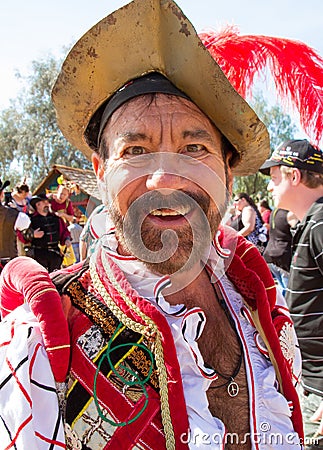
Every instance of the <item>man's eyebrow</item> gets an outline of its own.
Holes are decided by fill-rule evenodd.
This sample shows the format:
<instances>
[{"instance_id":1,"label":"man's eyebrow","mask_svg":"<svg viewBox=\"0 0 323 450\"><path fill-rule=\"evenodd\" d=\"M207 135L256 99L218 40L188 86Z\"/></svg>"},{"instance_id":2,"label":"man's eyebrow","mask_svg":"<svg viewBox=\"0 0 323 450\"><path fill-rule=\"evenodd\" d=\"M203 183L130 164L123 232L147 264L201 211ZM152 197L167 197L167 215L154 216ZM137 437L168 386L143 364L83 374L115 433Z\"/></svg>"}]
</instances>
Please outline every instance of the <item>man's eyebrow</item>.
<instances>
[{"instance_id":1,"label":"man's eyebrow","mask_svg":"<svg viewBox=\"0 0 323 450\"><path fill-rule=\"evenodd\" d=\"M135 142L144 140L147 141L151 139L147 136L147 135L143 133L127 132L123 132L119 135L122 140L132 143L130 142Z\"/></svg>"},{"instance_id":2,"label":"man's eyebrow","mask_svg":"<svg viewBox=\"0 0 323 450\"><path fill-rule=\"evenodd\" d=\"M206 130L200 129L196 129L198 130L187 130L183 131L182 135L184 139L187 138L193 138L202 139L211 143L215 142L214 141L214 140L210 134Z\"/></svg>"}]
</instances>

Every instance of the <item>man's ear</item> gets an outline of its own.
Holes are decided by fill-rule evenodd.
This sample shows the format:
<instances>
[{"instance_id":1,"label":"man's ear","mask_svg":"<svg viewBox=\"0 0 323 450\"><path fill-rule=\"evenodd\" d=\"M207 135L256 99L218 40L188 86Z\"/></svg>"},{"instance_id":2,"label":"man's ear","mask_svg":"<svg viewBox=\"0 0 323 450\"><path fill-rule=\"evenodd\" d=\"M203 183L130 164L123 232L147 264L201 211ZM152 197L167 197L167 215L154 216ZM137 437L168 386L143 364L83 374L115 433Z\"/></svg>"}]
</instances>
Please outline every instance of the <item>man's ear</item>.
<instances>
[{"instance_id":1,"label":"man's ear","mask_svg":"<svg viewBox=\"0 0 323 450\"><path fill-rule=\"evenodd\" d=\"M301 173L299 169L295 168L293 168L291 175L291 181L292 185L297 186L301 181Z\"/></svg>"},{"instance_id":2,"label":"man's ear","mask_svg":"<svg viewBox=\"0 0 323 450\"><path fill-rule=\"evenodd\" d=\"M93 169L98 179L102 180L104 175L104 162L97 152L93 152L91 157L92 161Z\"/></svg>"}]
</instances>

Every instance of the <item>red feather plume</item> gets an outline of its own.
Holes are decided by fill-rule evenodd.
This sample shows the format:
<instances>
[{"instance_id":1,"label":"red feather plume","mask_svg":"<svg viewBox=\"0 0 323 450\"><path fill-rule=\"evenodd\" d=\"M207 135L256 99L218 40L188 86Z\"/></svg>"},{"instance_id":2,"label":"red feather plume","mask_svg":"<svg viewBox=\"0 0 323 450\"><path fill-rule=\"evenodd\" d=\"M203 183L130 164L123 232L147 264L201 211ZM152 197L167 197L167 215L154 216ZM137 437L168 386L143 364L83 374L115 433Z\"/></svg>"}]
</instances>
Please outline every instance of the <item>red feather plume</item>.
<instances>
[{"instance_id":1,"label":"red feather plume","mask_svg":"<svg viewBox=\"0 0 323 450\"><path fill-rule=\"evenodd\" d=\"M240 35L236 27L229 26L220 32L209 31L198 34L201 40L222 69L235 89L245 98L251 94L255 76L269 68L278 94L284 103L291 104L298 112L300 116L300 123L307 135L311 137L314 144L318 145L322 138L323 126L323 58L317 54L314 50L302 42L288 39L258 35Z\"/></svg>"}]
</instances>

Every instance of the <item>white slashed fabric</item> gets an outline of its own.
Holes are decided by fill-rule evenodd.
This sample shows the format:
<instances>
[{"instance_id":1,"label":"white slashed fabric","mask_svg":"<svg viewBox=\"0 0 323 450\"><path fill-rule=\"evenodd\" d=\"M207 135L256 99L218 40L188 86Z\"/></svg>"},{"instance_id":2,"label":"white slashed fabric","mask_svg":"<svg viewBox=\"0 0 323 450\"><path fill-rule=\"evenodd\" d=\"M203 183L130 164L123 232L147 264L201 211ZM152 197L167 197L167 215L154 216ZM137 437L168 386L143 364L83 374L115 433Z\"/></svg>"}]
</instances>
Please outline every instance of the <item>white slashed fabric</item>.
<instances>
[{"instance_id":1,"label":"white slashed fabric","mask_svg":"<svg viewBox=\"0 0 323 450\"><path fill-rule=\"evenodd\" d=\"M0 343L0 435L1 439L0 444L1 449L32 450L52 450L65 449L65 440L62 420L59 410L55 384L40 332L39 325L27 305L23 305L7 316L1 324Z\"/></svg>"}]
</instances>

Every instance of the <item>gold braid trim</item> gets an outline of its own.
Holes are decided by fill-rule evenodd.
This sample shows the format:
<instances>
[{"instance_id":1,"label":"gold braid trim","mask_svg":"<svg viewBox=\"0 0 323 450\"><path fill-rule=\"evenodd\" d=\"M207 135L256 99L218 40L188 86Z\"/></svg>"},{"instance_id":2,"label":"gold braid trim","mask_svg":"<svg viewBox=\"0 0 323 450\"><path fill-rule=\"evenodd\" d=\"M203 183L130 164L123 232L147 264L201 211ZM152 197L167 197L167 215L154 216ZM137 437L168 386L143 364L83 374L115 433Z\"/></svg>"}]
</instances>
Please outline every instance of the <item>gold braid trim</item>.
<instances>
[{"instance_id":1,"label":"gold braid trim","mask_svg":"<svg viewBox=\"0 0 323 450\"><path fill-rule=\"evenodd\" d=\"M146 336L150 341L154 335L155 341L152 350L154 353L157 369L160 389L161 409L161 413L162 421L165 433L166 450L175 450L175 439L170 412L169 406L167 382L167 372L164 361L163 348L160 333L157 326L152 319L145 315L131 300L122 289L115 278L110 266L107 262L105 258L102 258L103 266L110 281L125 302L147 325L147 326L138 323L129 318L126 314L118 308L102 283L99 277L92 259L90 261L90 273L94 286L106 303L116 317L129 328Z\"/></svg>"},{"instance_id":2,"label":"gold braid trim","mask_svg":"<svg viewBox=\"0 0 323 450\"><path fill-rule=\"evenodd\" d=\"M56 288L48 288L44 289L39 292L38 292L34 295L33 296L33 300L47 292L54 292L58 293L57 292ZM26 299L23 300L26 302Z\"/></svg>"},{"instance_id":3,"label":"gold braid trim","mask_svg":"<svg viewBox=\"0 0 323 450\"><path fill-rule=\"evenodd\" d=\"M247 253L253 248L255 248L255 246L251 244L250 244L242 255L240 257L242 261L243 258L246 254Z\"/></svg>"},{"instance_id":4,"label":"gold braid trim","mask_svg":"<svg viewBox=\"0 0 323 450\"><path fill-rule=\"evenodd\" d=\"M275 284L273 285L265 288L265 290L267 290L276 289L276 285Z\"/></svg>"},{"instance_id":5,"label":"gold braid trim","mask_svg":"<svg viewBox=\"0 0 323 450\"><path fill-rule=\"evenodd\" d=\"M70 344L64 344L66 345L62 345L53 347L47 347L46 350L49 351L57 350L66 348L70 348Z\"/></svg>"}]
</instances>

